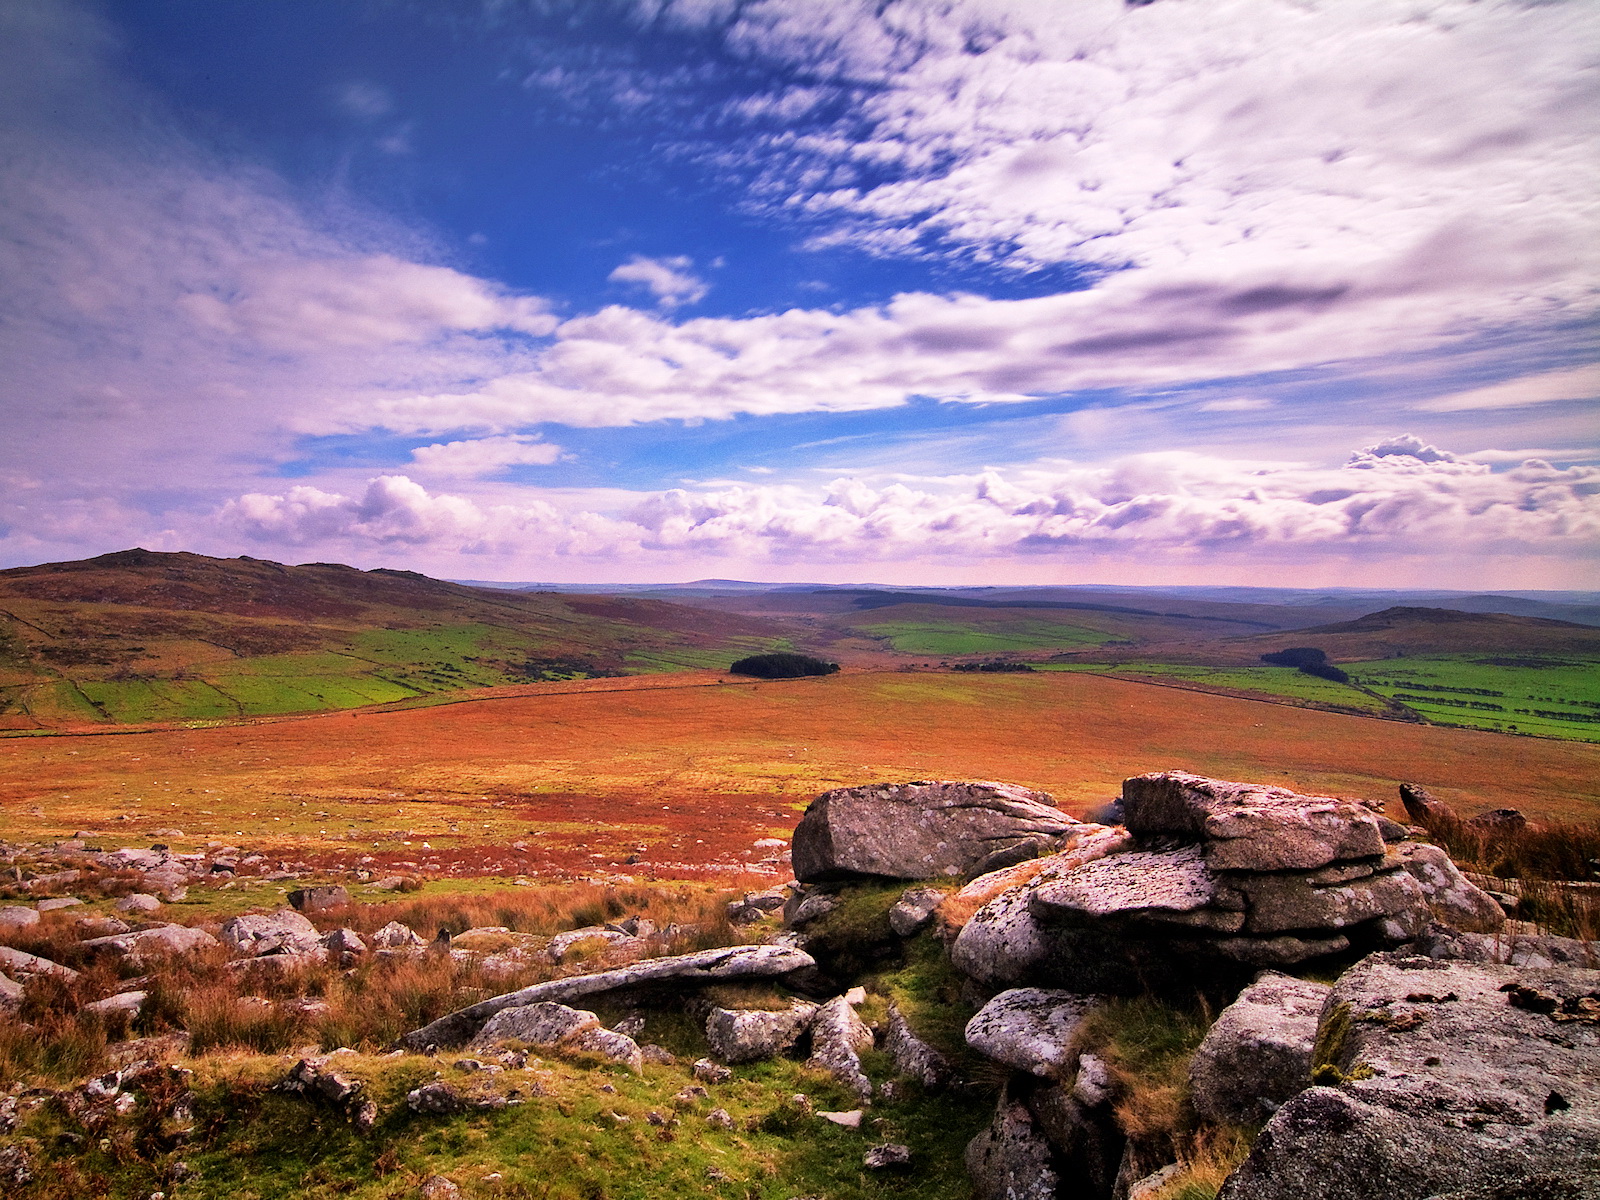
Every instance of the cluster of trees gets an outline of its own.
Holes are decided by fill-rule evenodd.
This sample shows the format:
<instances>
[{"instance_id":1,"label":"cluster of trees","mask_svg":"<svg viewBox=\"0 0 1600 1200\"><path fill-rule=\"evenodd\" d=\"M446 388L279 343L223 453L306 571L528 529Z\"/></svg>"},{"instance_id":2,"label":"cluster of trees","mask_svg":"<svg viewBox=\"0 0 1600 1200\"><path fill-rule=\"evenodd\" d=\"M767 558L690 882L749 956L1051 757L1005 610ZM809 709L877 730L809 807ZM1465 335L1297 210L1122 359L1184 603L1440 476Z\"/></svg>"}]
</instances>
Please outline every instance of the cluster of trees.
<instances>
[{"instance_id":1,"label":"cluster of trees","mask_svg":"<svg viewBox=\"0 0 1600 1200\"><path fill-rule=\"evenodd\" d=\"M1314 647L1295 647L1260 655L1261 661L1268 664L1293 667L1303 673L1341 683L1349 683L1349 675L1329 662L1325 651Z\"/></svg>"},{"instance_id":2,"label":"cluster of trees","mask_svg":"<svg viewBox=\"0 0 1600 1200\"><path fill-rule=\"evenodd\" d=\"M785 652L774 652L746 657L735 662L729 667L730 673L768 679L786 679L834 674L840 670L839 665L807 655Z\"/></svg>"}]
</instances>

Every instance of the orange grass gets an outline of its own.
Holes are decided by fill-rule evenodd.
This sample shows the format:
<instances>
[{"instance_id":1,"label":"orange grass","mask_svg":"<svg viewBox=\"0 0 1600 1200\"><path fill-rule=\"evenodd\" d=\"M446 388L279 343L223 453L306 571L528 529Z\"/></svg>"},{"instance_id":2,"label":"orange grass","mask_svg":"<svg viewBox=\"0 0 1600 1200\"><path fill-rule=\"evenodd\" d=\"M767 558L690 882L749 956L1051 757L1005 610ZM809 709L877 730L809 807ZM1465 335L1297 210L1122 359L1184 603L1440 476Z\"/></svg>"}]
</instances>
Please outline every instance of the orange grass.
<instances>
[{"instance_id":1,"label":"orange grass","mask_svg":"<svg viewBox=\"0 0 1600 1200\"><path fill-rule=\"evenodd\" d=\"M84 828L137 843L156 827L181 827L189 841L241 839L272 853L426 858L422 843L471 853L481 874L618 864L641 847L644 863L709 862L747 850L755 838L788 831L816 791L881 779L998 778L1050 790L1069 811L1081 812L1116 793L1124 776L1174 767L1318 792L1390 800L1400 780L1419 783L1464 813L1511 805L1537 818L1583 819L1597 812L1600 746L1372 720L1074 674L1019 676L859 673L817 679L651 691L610 691L481 701L404 712L339 714L283 722L179 731L19 738L0 741L0 837L59 837Z\"/></svg>"}]
</instances>

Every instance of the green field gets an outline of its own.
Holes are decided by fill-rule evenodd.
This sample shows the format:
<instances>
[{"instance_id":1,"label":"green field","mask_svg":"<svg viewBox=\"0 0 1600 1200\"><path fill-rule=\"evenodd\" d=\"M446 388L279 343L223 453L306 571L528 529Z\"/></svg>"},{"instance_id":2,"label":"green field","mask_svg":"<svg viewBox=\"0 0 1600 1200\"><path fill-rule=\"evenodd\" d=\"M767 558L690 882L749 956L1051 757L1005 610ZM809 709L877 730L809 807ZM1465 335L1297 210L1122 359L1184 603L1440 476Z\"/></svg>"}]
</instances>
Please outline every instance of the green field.
<instances>
[{"instance_id":1,"label":"green field","mask_svg":"<svg viewBox=\"0 0 1600 1200\"><path fill-rule=\"evenodd\" d=\"M1304 674L1291 667L1214 667L1153 663L1130 663L1126 664L1036 664L1036 670L1088 672L1116 677L1142 677L1241 692L1267 695L1381 714L1387 707L1382 701L1354 687Z\"/></svg>"},{"instance_id":2,"label":"green field","mask_svg":"<svg viewBox=\"0 0 1600 1200\"><path fill-rule=\"evenodd\" d=\"M1410 709L1431 723L1595 742L1600 742L1600 661L1550 656L1458 656L1403 658L1345 664L1344 669L1362 685Z\"/></svg>"},{"instance_id":3,"label":"green field","mask_svg":"<svg viewBox=\"0 0 1600 1200\"><path fill-rule=\"evenodd\" d=\"M965 655L1100 645L1112 638L1109 634L1075 625L1028 619L1003 622L970 622L950 620L894 621L854 626L862 633L887 641L898 652L940 655Z\"/></svg>"}]
</instances>

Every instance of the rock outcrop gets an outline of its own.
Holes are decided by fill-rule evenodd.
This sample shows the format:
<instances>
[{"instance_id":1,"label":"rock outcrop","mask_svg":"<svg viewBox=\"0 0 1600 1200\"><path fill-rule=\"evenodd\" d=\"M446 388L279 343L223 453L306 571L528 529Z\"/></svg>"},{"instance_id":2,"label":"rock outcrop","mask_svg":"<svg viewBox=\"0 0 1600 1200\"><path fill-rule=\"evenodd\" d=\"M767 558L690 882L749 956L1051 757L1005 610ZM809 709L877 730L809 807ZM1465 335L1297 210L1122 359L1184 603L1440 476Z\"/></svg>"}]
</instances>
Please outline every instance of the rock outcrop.
<instances>
[{"instance_id":1,"label":"rock outcrop","mask_svg":"<svg viewBox=\"0 0 1600 1200\"><path fill-rule=\"evenodd\" d=\"M243 955L254 957L270 955L316 955L322 952L320 933L308 919L292 909L286 909L270 914L247 914L232 918L223 923L220 932L222 942Z\"/></svg>"},{"instance_id":2,"label":"rock outcrop","mask_svg":"<svg viewBox=\"0 0 1600 1200\"><path fill-rule=\"evenodd\" d=\"M1600 1194L1600 971L1452 962L1399 954L1377 954L1350 969L1334 986L1320 1025L1315 1085L1284 1104L1266 1126L1245 1163L1229 1178L1218 1200L1293 1200L1313 1194L1324 1200L1418 1200L1447 1196L1452 1200L1505 1200L1510 1197L1547 1197L1565 1200Z\"/></svg>"},{"instance_id":3,"label":"rock outcrop","mask_svg":"<svg viewBox=\"0 0 1600 1200\"><path fill-rule=\"evenodd\" d=\"M1091 858L1068 851L1053 857L1025 883L994 898L972 917L957 940L952 954L958 966L985 984L1047 983L1077 991L1138 991L1180 968L1191 983L1214 978L1242 983L1248 968L1294 964L1355 949L1378 950L1404 943L1427 927L1431 903L1472 929L1493 930L1503 918L1497 904L1463 877L1441 850L1411 842L1386 845L1376 812L1364 804L1175 772L1129 778L1124 785L1123 807L1133 844Z\"/></svg>"},{"instance_id":4,"label":"rock outcrop","mask_svg":"<svg viewBox=\"0 0 1600 1200\"><path fill-rule=\"evenodd\" d=\"M839 789L822 794L808 807L792 838L792 864L801 883L865 877L917 880L964 875L998 852L1026 846L1028 858L1055 847L1077 822L1054 807L1049 795L1006 783L980 782L920 781Z\"/></svg>"}]
</instances>

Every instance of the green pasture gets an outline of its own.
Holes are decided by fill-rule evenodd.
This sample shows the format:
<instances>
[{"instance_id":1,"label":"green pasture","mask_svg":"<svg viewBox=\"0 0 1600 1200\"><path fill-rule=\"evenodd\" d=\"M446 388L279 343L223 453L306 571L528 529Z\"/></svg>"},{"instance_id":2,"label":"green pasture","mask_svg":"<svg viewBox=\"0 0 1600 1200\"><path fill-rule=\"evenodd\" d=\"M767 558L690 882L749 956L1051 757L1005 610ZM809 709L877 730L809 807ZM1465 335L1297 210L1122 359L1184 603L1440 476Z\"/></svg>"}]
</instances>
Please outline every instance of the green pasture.
<instances>
[{"instance_id":1,"label":"green pasture","mask_svg":"<svg viewBox=\"0 0 1600 1200\"><path fill-rule=\"evenodd\" d=\"M1127 663L1123 664L1036 664L1036 670L1090 672L1106 676L1143 677L1265 695L1338 706L1378 714L1386 710L1383 702L1355 687L1304 674L1292 667L1215 667L1153 663Z\"/></svg>"},{"instance_id":2,"label":"green pasture","mask_svg":"<svg viewBox=\"0 0 1600 1200\"><path fill-rule=\"evenodd\" d=\"M942 655L963 655L1098 645L1112 639L1110 634L1075 625L1029 619L1012 622L967 622L951 620L894 621L854 626L865 634L888 641L893 649L900 652Z\"/></svg>"},{"instance_id":3,"label":"green pasture","mask_svg":"<svg viewBox=\"0 0 1600 1200\"><path fill-rule=\"evenodd\" d=\"M1411 709L1432 723L1594 742L1600 741L1600 661L1540 655L1462 655L1421 658L1400 658L1345 664L1344 669L1360 684Z\"/></svg>"}]
</instances>

